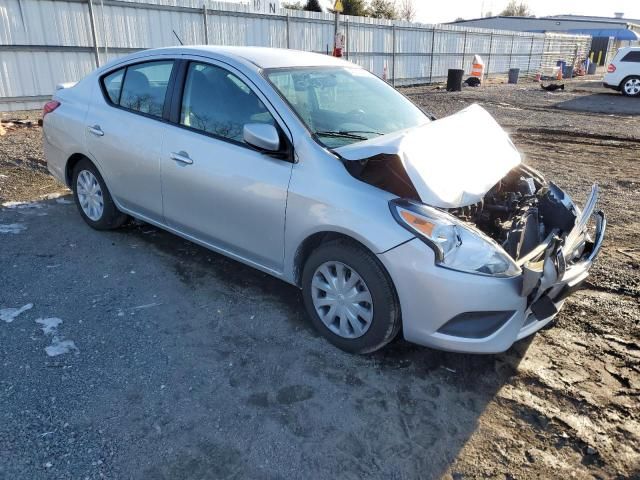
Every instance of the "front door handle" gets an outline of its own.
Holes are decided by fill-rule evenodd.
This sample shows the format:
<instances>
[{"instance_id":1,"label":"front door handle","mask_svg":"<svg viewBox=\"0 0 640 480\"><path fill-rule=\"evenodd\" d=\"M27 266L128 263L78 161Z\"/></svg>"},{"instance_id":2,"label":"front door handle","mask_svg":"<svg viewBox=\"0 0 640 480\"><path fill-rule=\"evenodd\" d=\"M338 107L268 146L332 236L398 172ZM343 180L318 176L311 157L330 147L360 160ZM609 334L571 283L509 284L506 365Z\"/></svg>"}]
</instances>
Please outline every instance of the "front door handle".
<instances>
[{"instance_id":1,"label":"front door handle","mask_svg":"<svg viewBox=\"0 0 640 480\"><path fill-rule=\"evenodd\" d=\"M170 155L170 159L179 162L186 164L193 164L193 160L189 157L188 153L184 152L185 151L182 151L178 152L172 152Z\"/></svg>"},{"instance_id":2,"label":"front door handle","mask_svg":"<svg viewBox=\"0 0 640 480\"><path fill-rule=\"evenodd\" d=\"M95 125L91 126L88 126L88 131L94 135L99 136L104 136L104 133L99 125Z\"/></svg>"}]
</instances>

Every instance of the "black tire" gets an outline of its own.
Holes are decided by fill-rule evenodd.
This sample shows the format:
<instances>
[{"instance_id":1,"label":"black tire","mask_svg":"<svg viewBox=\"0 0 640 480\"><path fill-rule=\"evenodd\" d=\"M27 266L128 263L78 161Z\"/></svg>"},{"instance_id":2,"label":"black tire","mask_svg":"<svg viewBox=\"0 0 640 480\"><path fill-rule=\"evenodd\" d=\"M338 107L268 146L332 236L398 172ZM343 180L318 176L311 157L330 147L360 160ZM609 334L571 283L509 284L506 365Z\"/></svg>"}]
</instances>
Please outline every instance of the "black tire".
<instances>
[{"instance_id":1,"label":"black tire","mask_svg":"<svg viewBox=\"0 0 640 480\"><path fill-rule=\"evenodd\" d=\"M72 178L72 187L74 199L81 216L88 225L97 230L110 230L119 228L127 221L128 216L118 210L113 201L109 191L100 173L93 163L89 159L85 158L77 163L74 168ZM103 208L102 215L95 220L88 217L81 206L78 196L78 177L81 172L86 170L91 173L99 183L103 201Z\"/></svg>"},{"instance_id":2,"label":"black tire","mask_svg":"<svg viewBox=\"0 0 640 480\"><path fill-rule=\"evenodd\" d=\"M633 98L640 97L640 90L639 90L635 93L627 93L625 89L625 84L631 80L635 80L640 81L640 76L629 76L622 81L620 85L620 89L621 93L625 96L631 97Z\"/></svg>"},{"instance_id":3,"label":"black tire","mask_svg":"<svg viewBox=\"0 0 640 480\"><path fill-rule=\"evenodd\" d=\"M362 354L369 353L380 349L396 337L401 327L401 313L394 286L387 272L375 256L367 250L354 242L343 240L335 240L321 245L311 253L303 268L302 279L303 300L307 311L315 328L334 345L347 352ZM333 332L323 323L315 309L312 296L312 280L317 268L326 262L341 262L357 273L365 282L371 295L373 306L373 318L368 329L362 336L355 338L345 338Z\"/></svg>"}]
</instances>

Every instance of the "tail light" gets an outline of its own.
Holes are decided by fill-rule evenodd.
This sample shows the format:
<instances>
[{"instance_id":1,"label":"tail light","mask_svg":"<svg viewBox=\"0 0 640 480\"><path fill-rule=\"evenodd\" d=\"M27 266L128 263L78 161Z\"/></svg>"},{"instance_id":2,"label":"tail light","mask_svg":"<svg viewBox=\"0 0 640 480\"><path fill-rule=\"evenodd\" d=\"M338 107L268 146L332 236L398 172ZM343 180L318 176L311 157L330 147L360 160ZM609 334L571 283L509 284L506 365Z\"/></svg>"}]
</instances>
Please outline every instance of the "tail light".
<instances>
[{"instance_id":1,"label":"tail light","mask_svg":"<svg viewBox=\"0 0 640 480\"><path fill-rule=\"evenodd\" d=\"M53 100L46 103L43 108L43 114L42 116L43 118L48 114L52 112L58 108L61 104L60 102Z\"/></svg>"},{"instance_id":2,"label":"tail light","mask_svg":"<svg viewBox=\"0 0 640 480\"><path fill-rule=\"evenodd\" d=\"M610 73L612 73L616 71L616 68L614 64L609 64L607 68L607 72Z\"/></svg>"}]
</instances>

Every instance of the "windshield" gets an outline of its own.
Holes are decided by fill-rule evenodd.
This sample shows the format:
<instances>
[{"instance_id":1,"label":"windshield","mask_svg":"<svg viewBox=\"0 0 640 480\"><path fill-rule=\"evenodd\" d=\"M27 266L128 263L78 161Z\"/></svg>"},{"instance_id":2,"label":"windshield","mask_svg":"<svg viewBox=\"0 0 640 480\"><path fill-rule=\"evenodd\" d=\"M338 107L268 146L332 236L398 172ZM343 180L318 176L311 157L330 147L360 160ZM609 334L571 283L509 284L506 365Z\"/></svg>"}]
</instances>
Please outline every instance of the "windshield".
<instances>
[{"instance_id":1,"label":"windshield","mask_svg":"<svg viewBox=\"0 0 640 480\"><path fill-rule=\"evenodd\" d=\"M302 120L319 141L329 148L336 148L378 136L428 123L429 119L420 109L381 79L360 68L332 67L300 68L266 70L266 75L269 80L288 102Z\"/></svg>"}]
</instances>

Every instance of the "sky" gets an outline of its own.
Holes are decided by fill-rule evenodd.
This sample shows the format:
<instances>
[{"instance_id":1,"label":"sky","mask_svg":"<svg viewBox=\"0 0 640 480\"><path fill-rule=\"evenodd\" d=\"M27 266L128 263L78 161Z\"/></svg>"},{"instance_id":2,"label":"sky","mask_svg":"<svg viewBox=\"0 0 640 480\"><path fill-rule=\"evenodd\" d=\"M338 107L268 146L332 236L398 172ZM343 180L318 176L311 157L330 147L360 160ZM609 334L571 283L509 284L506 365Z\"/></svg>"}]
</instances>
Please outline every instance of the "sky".
<instances>
[{"instance_id":1,"label":"sky","mask_svg":"<svg viewBox=\"0 0 640 480\"><path fill-rule=\"evenodd\" d=\"M615 12L624 12L626 18L640 19L640 1L636 0L528 0L527 3L533 15L538 16L569 14L612 17ZM476 18L489 12L496 16L507 4L509 0L413 0L417 10L416 21L427 23L442 23L454 21L458 16L467 19Z\"/></svg>"}]
</instances>

